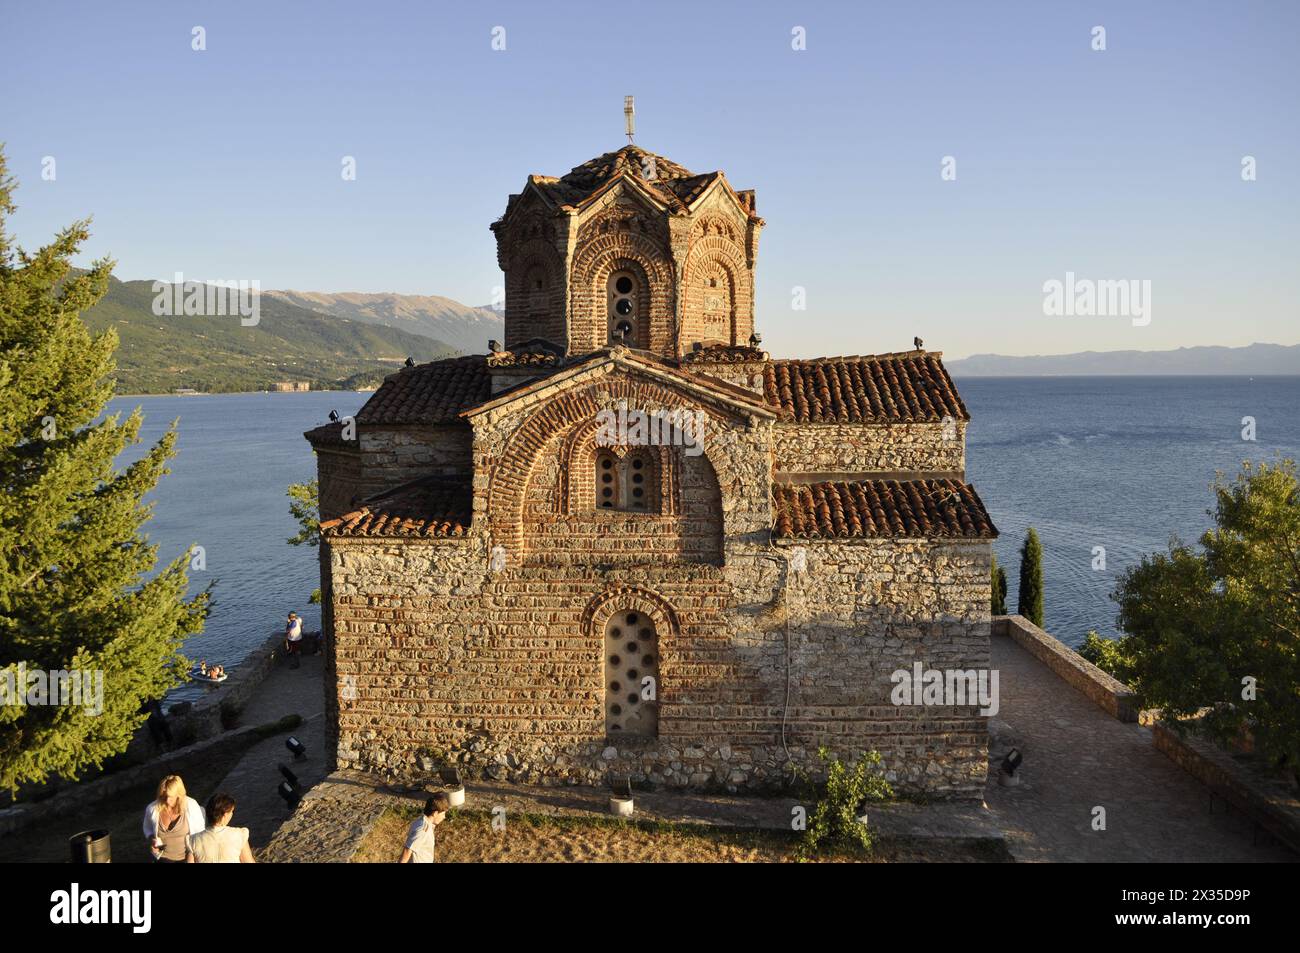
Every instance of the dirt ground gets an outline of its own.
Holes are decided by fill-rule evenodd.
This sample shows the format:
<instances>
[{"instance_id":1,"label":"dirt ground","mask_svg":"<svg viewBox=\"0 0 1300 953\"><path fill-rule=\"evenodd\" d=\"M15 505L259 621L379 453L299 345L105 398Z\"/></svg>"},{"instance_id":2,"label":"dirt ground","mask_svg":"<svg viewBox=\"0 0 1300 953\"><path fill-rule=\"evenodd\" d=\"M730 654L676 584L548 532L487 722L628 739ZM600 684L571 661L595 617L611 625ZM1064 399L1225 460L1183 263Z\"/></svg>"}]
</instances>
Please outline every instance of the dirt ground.
<instances>
[{"instance_id":1,"label":"dirt ground","mask_svg":"<svg viewBox=\"0 0 1300 953\"><path fill-rule=\"evenodd\" d=\"M528 863L549 862L762 863L796 862L797 835L777 832L711 828L700 825L646 823L593 816L589 818L556 817L537 814L510 815L503 830L492 830L492 815L485 811L453 811L438 828L437 861L459 863L486 862ZM950 845L920 849L881 844L874 853L842 852L819 859L832 862L984 862L1006 860L998 852ZM408 827L418 812L414 809L391 810L378 821L353 862L393 862L400 856Z\"/></svg>"}]
</instances>

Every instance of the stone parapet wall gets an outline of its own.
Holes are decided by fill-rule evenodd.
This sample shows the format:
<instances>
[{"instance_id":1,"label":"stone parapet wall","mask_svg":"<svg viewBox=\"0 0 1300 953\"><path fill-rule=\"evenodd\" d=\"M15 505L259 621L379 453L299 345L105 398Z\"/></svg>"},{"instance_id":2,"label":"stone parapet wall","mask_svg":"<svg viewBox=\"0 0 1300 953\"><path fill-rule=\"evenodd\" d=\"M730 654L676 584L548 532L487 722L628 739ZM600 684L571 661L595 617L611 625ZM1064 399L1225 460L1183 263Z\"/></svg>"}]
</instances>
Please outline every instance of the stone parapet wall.
<instances>
[{"instance_id":1,"label":"stone parapet wall","mask_svg":"<svg viewBox=\"0 0 1300 953\"><path fill-rule=\"evenodd\" d=\"M1088 697L1113 717L1125 722L1138 722L1139 714L1134 694L1126 685L1083 658L1076 652L1021 615L993 617L993 634L1010 637L1067 683Z\"/></svg>"}]
</instances>

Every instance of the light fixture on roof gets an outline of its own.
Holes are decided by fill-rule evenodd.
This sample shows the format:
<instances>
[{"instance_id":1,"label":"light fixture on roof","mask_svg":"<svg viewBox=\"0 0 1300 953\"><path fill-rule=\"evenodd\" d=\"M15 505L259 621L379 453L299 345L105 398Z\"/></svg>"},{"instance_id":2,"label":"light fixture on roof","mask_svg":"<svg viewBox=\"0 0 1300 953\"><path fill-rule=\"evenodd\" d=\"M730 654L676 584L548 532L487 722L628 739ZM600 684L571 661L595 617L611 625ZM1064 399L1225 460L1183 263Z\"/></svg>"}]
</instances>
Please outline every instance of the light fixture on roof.
<instances>
[{"instance_id":1,"label":"light fixture on roof","mask_svg":"<svg viewBox=\"0 0 1300 953\"><path fill-rule=\"evenodd\" d=\"M497 340L491 338L488 343L489 351L492 353L500 353L502 349L501 343Z\"/></svg>"},{"instance_id":2,"label":"light fixture on roof","mask_svg":"<svg viewBox=\"0 0 1300 953\"><path fill-rule=\"evenodd\" d=\"M749 343L751 347L756 348L762 343L762 335L755 331L751 335L749 339Z\"/></svg>"},{"instance_id":3,"label":"light fixture on roof","mask_svg":"<svg viewBox=\"0 0 1300 953\"><path fill-rule=\"evenodd\" d=\"M332 409L329 413L329 420L332 422L337 422L341 419L336 409Z\"/></svg>"},{"instance_id":4,"label":"light fixture on roof","mask_svg":"<svg viewBox=\"0 0 1300 953\"><path fill-rule=\"evenodd\" d=\"M410 356L408 356L405 361L404 364L405 367L414 367L415 363L414 359Z\"/></svg>"},{"instance_id":5,"label":"light fixture on roof","mask_svg":"<svg viewBox=\"0 0 1300 953\"><path fill-rule=\"evenodd\" d=\"M625 96L624 108L626 132L629 143L633 143L635 131L635 117L634 96Z\"/></svg>"}]
</instances>

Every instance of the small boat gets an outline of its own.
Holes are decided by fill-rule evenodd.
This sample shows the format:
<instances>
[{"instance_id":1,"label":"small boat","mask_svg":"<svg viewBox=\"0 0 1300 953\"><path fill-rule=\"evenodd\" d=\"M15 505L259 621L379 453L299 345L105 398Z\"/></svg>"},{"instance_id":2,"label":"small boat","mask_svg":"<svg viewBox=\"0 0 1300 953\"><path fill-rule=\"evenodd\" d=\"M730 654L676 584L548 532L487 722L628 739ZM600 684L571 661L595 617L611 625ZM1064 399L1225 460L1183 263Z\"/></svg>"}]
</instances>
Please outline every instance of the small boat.
<instances>
[{"instance_id":1,"label":"small boat","mask_svg":"<svg viewBox=\"0 0 1300 953\"><path fill-rule=\"evenodd\" d=\"M224 672L218 676L214 677L207 673L196 668L191 671L192 680L204 682L211 684L219 684L227 680L229 674Z\"/></svg>"}]
</instances>

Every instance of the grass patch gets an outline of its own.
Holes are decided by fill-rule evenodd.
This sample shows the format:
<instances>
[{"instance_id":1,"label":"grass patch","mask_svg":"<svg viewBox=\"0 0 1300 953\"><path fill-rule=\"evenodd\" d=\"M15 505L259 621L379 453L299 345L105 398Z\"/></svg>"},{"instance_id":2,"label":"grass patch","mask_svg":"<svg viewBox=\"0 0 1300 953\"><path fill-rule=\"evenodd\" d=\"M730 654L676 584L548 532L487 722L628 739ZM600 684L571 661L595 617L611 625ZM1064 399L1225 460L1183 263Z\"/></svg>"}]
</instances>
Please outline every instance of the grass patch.
<instances>
[{"instance_id":1,"label":"grass patch","mask_svg":"<svg viewBox=\"0 0 1300 953\"><path fill-rule=\"evenodd\" d=\"M555 815L539 813L508 813L503 830L493 830L490 810L453 810L438 830L438 862L554 862L783 863L799 861L799 835L795 832L717 827L644 819L622 819L604 815ZM1007 859L1000 845L931 845L921 848L881 841L871 853L855 848L833 848L816 857L817 862L994 862ZM408 827L421 811L413 804L389 810L379 819L354 858L354 862L395 862L400 855Z\"/></svg>"}]
</instances>

